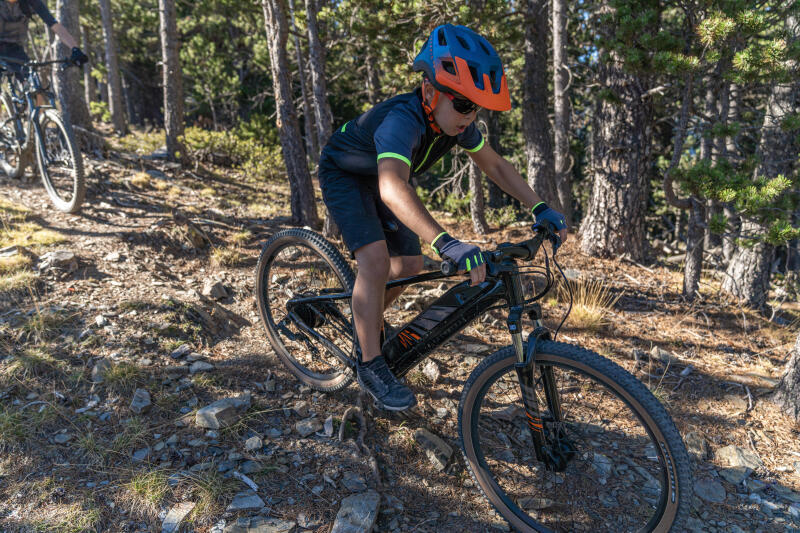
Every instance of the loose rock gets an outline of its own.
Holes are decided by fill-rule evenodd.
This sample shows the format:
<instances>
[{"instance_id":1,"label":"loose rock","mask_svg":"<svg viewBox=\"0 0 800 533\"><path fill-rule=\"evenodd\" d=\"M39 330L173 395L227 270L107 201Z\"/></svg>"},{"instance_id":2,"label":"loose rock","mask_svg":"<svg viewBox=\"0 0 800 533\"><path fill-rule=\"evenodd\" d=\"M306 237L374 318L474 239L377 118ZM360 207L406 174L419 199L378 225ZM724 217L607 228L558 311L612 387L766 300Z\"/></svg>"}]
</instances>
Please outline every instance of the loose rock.
<instances>
[{"instance_id":1,"label":"loose rock","mask_svg":"<svg viewBox=\"0 0 800 533\"><path fill-rule=\"evenodd\" d=\"M224 528L223 533L292 533L296 531L296 523L276 518L270 518L258 516L256 517L239 518L233 523Z\"/></svg>"},{"instance_id":2,"label":"loose rock","mask_svg":"<svg viewBox=\"0 0 800 533\"><path fill-rule=\"evenodd\" d=\"M137 414L142 414L149 410L151 403L151 398L149 392L144 389L137 388L133 395L130 406L131 411Z\"/></svg>"},{"instance_id":3,"label":"loose rock","mask_svg":"<svg viewBox=\"0 0 800 533\"><path fill-rule=\"evenodd\" d=\"M103 383L105 373L112 367L112 363L106 359L99 359L95 364L92 370L91 375L91 379L93 383Z\"/></svg>"},{"instance_id":4,"label":"loose rock","mask_svg":"<svg viewBox=\"0 0 800 533\"><path fill-rule=\"evenodd\" d=\"M250 405L250 394L246 393L240 397L221 399L197 411L195 419L196 424L200 427L211 429L219 429L233 424L239 418L239 412L246 410Z\"/></svg>"},{"instance_id":5,"label":"loose rock","mask_svg":"<svg viewBox=\"0 0 800 533\"><path fill-rule=\"evenodd\" d=\"M453 448L438 436L423 428L419 428L414 433L414 437L416 441L424 450L427 457L438 471L444 470L453 454Z\"/></svg>"},{"instance_id":6,"label":"loose rock","mask_svg":"<svg viewBox=\"0 0 800 533\"><path fill-rule=\"evenodd\" d=\"M347 498L343 499L335 520L331 533L369 533L373 530L377 518L380 501L380 497L377 492L371 490L365 493L354 495Z\"/></svg>"},{"instance_id":7,"label":"loose rock","mask_svg":"<svg viewBox=\"0 0 800 533\"><path fill-rule=\"evenodd\" d=\"M353 492L361 492L367 489L367 486L364 478L355 473L351 471L344 472L341 483L349 490Z\"/></svg>"},{"instance_id":8,"label":"loose rock","mask_svg":"<svg viewBox=\"0 0 800 533\"><path fill-rule=\"evenodd\" d=\"M717 481L709 479L702 479L695 482L694 487L695 495L707 502L714 503L724 503L726 496L726 492L723 486Z\"/></svg>"},{"instance_id":9,"label":"loose rock","mask_svg":"<svg viewBox=\"0 0 800 533\"><path fill-rule=\"evenodd\" d=\"M232 501L226 509L226 511L232 512L250 510L261 510L265 505L264 501L252 490L246 490L235 495Z\"/></svg>"},{"instance_id":10,"label":"loose rock","mask_svg":"<svg viewBox=\"0 0 800 533\"><path fill-rule=\"evenodd\" d=\"M699 432L688 432L684 438L684 440L688 452L698 460L705 460L709 453L709 445L703 434Z\"/></svg>"},{"instance_id":11,"label":"loose rock","mask_svg":"<svg viewBox=\"0 0 800 533\"><path fill-rule=\"evenodd\" d=\"M73 252L66 250L55 250L57 251L48 252L42 255L39 262L38 267L39 271L44 271L52 269L56 269L71 273L78 269L78 261L76 256Z\"/></svg>"},{"instance_id":12,"label":"loose rock","mask_svg":"<svg viewBox=\"0 0 800 533\"><path fill-rule=\"evenodd\" d=\"M717 461L724 465L735 467L745 467L754 470L764 466L762 461L756 454L749 450L734 445L731 445L721 448L716 451L715 457Z\"/></svg>"},{"instance_id":13,"label":"loose rock","mask_svg":"<svg viewBox=\"0 0 800 533\"><path fill-rule=\"evenodd\" d=\"M437 382L440 376L440 371L436 362L429 358L424 365L422 371L425 376L433 383Z\"/></svg>"},{"instance_id":14,"label":"loose rock","mask_svg":"<svg viewBox=\"0 0 800 533\"><path fill-rule=\"evenodd\" d=\"M228 297L228 292L225 286L220 282L209 279L205 281L202 293L205 296L218 300L224 299Z\"/></svg>"},{"instance_id":15,"label":"loose rock","mask_svg":"<svg viewBox=\"0 0 800 533\"><path fill-rule=\"evenodd\" d=\"M191 346L187 344L183 344L171 352L170 357L177 359L187 354L191 351Z\"/></svg>"},{"instance_id":16,"label":"loose rock","mask_svg":"<svg viewBox=\"0 0 800 533\"><path fill-rule=\"evenodd\" d=\"M261 449L263 445L262 439L258 436L254 436L247 439L245 443L245 449L249 451L255 451Z\"/></svg>"},{"instance_id":17,"label":"loose rock","mask_svg":"<svg viewBox=\"0 0 800 533\"><path fill-rule=\"evenodd\" d=\"M192 510L196 504L195 502L181 502L171 508L162 523L162 533L173 533L178 531L181 522Z\"/></svg>"},{"instance_id":18,"label":"loose rock","mask_svg":"<svg viewBox=\"0 0 800 533\"><path fill-rule=\"evenodd\" d=\"M213 364L208 363L204 361L196 361L191 364L189 369L191 374L195 374L200 372L204 372L212 370L215 368Z\"/></svg>"},{"instance_id":19,"label":"loose rock","mask_svg":"<svg viewBox=\"0 0 800 533\"><path fill-rule=\"evenodd\" d=\"M312 417L300 421L295 424L295 429L300 436L304 438L322 429L322 424L316 417Z\"/></svg>"}]
</instances>

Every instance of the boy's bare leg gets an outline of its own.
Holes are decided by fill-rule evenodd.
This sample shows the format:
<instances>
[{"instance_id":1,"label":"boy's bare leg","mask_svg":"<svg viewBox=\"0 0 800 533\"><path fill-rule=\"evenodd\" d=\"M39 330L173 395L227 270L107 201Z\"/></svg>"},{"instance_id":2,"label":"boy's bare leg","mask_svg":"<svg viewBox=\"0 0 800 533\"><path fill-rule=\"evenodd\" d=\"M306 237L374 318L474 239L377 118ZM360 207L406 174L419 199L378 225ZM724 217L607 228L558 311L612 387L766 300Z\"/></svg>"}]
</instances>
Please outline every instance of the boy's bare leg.
<instances>
[{"instance_id":1,"label":"boy's bare leg","mask_svg":"<svg viewBox=\"0 0 800 533\"><path fill-rule=\"evenodd\" d=\"M390 265L389 280L409 277L421 272L423 265L423 257L421 256L398 256L390 258ZM386 310L407 287L406 286L392 288L385 291L383 309Z\"/></svg>"},{"instance_id":2,"label":"boy's bare leg","mask_svg":"<svg viewBox=\"0 0 800 533\"><path fill-rule=\"evenodd\" d=\"M362 353L362 362L369 362L380 354L380 331L384 306L385 285L390 273L390 260L385 241L376 241L360 248L354 252L358 267L358 271L353 289L352 306L355 327Z\"/></svg>"}]
</instances>

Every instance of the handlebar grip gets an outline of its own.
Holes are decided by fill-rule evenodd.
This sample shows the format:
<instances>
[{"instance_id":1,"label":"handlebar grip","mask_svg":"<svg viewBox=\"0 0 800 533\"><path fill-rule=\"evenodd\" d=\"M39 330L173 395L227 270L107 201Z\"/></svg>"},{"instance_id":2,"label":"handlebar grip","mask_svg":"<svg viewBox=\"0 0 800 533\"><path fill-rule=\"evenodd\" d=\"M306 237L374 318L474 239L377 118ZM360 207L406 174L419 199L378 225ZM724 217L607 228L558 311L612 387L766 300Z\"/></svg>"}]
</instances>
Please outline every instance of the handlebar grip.
<instances>
[{"instance_id":1,"label":"handlebar grip","mask_svg":"<svg viewBox=\"0 0 800 533\"><path fill-rule=\"evenodd\" d=\"M442 273L445 275L449 275L454 274L457 270L457 264L449 260L444 260L446 261L442 261L440 268Z\"/></svg>"}]
</instances>

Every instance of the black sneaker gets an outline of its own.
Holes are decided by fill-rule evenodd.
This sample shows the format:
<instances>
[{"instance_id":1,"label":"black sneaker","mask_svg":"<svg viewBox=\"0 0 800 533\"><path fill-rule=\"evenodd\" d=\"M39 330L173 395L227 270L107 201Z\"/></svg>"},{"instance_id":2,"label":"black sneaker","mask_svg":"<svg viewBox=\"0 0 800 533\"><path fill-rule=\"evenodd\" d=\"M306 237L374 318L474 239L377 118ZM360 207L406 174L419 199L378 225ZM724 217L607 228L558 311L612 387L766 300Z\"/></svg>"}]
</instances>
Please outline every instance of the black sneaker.
<instances>
[{"instance_id":1,"label":"black sneaker","mask_svg":"<svg viewBox=\"0 0 800 533\"><path fill-rule=\"evenodd\" d=\"M367 363L358 363L357 368L357 379L360 386L373 397L380 408L395 411L402 411L414 406L416 402L413 392L396 378L388 367L383 356L379 356Z\"/></svg>"}]
</instances>

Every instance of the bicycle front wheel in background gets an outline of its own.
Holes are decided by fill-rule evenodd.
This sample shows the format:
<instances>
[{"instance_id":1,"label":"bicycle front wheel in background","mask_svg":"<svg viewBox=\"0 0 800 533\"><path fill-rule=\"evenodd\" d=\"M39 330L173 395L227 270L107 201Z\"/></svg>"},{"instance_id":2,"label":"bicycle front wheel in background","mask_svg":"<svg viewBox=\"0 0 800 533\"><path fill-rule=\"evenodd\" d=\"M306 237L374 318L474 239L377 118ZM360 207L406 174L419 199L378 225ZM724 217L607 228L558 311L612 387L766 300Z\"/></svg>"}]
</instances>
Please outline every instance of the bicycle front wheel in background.
<instances>
[{"instance_id":1,"label":"bicycle front wheel in background","mask_svg":"<svg viewBox=\"0 0 800 533\"><path fill-rule=\"evenodd\" d=\"M352 291L355 277L350 267L337 249L320 235L308 229L289 229L276 233L265 245L258 262L256 280L256 296L259 312L271 345L280 359L299 380L316 390L329 391L338 390L348 385L352 379L351 365L341 355L353 359L354 339L350 299L323 301L291 307L287 305L292 299L318 296ZM331 342L339 351L339 356L331 347ZM314 333L309 332L304 326L311 328Z\"/></svg>"},{"instance_id":2,"label":"bicycle front wheel in background","mask_svg":"<svg viewBox=\"0 0 800 533\"><path fill-rule=\"evenodd\" d=\"M9 94L1 94L0 100L0 168L9 178L19 178L24 172L25 166L22 162L21 153L21 149L17 138L15 124L15 114Z\"/></svg>"},{"instance_id":3,"label":"bicycle front wheel in background","mask_svg":"<svg viewBox=\"0 0 800 533\"><path fill-rule=\"evenodd\" d=\"M680 531L689 511L692 495L689 459L680 435L665 409L647 388L621 367L593 352L572 345L547 341L543 343L536 359L535 393L540 405L545 440L551 453L562 461L559 471L550 470L536 459L515 367L516 355L513 347L502 349L484 360L472 373L464 388L459 411L459 434L466 463L474 479L490 502L505 519L519 531L610 531L619 532ZM563 417L557 423L549 412L543 376L551 371Z\"/></svg>"},{"instance_id":4,"label":"bicycle front wheel in background","mask_svg":"<svg viewBox=\"0 0 800 533\"><path fill-rule=\"evenodd\" d=\"M53 109L46 109L41 112L39 120L40 134L36 136L37 163L44 185L52 202L57 209L64 212L73 213L79 211L85 196L85 179L82 158L74 139L71 128L67 128L59 114Z\"/></svg>"}]
</instances>

